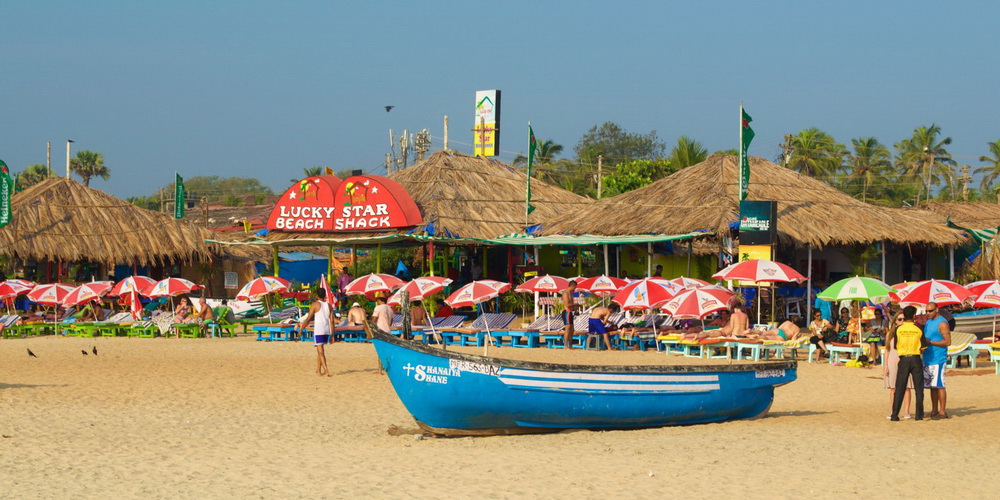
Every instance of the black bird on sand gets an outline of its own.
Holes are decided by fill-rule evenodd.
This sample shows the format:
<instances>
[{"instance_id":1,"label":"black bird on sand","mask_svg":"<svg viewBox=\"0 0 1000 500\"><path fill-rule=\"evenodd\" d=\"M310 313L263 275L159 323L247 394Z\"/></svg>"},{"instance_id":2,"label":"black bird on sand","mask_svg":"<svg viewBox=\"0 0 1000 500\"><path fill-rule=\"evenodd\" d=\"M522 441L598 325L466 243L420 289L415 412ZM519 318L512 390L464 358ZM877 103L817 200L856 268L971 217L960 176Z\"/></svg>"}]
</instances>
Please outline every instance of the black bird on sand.
<instances>
[{"instance_id":1,"label":"black bird on sand","mask_svg":"<svg viewBox=\"0 0 1000 500\"><path fill-rule=\"evenodd\" d=\"M37 358L37 356L29 349L27 349L27 354L31 357Z\"/></svg>"},{"instance_id":2,"label":"black bird on sand","mask_svg":"<svg viewBox=\"0 0 1000 500\"><path fill-rule=\"evenodd\" d=\"M88 354L89 353L85 350L81 350L82 355L87 356Z\"/></svg>"},{"instance_id":3,"label":"black bird on sand","mask_svg":"<svg viewBox=\"0 0 1000 500\"><path fill-rule=\"evenodd\" d=\"M98 354L96 347L97 346L93 346L92 351L95 356L99 355Z\"/></svg>"},{"instance_id":4,"label":"black bird on sand","mask_svg":"<svg viewBox=\"0 0 1000 500\"><path fill-rule=\"evenodd\" d=\"M385 109L387 113L391 111L395 106L388 105L383 107L385 108Z\"/></svg>"}]
</instances>

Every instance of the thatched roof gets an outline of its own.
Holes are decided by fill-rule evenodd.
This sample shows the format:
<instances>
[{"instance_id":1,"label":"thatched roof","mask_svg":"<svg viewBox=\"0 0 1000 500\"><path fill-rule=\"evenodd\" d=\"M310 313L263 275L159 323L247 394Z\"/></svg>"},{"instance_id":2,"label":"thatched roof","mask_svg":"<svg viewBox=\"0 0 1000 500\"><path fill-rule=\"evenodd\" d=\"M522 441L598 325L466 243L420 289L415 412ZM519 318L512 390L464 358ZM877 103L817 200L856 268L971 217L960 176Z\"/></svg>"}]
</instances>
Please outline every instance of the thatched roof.
<instances>
[{"instance_id":1,"label":"thatched roof","mask_svg":"<svg viewBox=\"0 0 1000 500\"><path fill-rule=\"evenodd\" d=\"M525 230L525 209L526 175L518 169L494 160L441 151L406 169L392 174L391 178L404 187L420 209L424 223L412 232L422 234L432 225L435 236L461 238L492 238ZM532 204L536 207L528 219L528 225L538 224L565 213L577 211L593 202L589 199L536 179L532 179ZM268 236L269 240L313 239L386 235L392 232L339 234L323 233L283 233L275 231Z\"/></svg>"},{"instance_id":2,"label":"thatched roof","mask_svg":"<svg viewBox=\"0 0 1000 500\"><path fill-rule=\"evenodd\" d=\"M966 241L960 232L903 211L869 205L817 180L759 158L751 157L748 200L778 200L778 231L781 244L799 246L808 244L818 248L843 244L867 244L883 241L905 244L956 245ZM713 231L720 235L729 233L729 224L740 219L737 189L738 161L737 156L716 154L699 164L686 168L646 186L612 198L602 199L549 222L541 231L545 234L677 234L701 230Z\"/></svg>"},{"instance_id":3,"label":"thatched roof","mask_svg":"<svg viewBox=\"0 0 1000 500\"><path fill-rule=\"evenodd\" d=\"M207 229L175 220L169 215L144 209L67 178L52 178L32 186L12 197L12 222L0 231L0 253L23 259L76 261L85 260L98 262L151 264L208 260L213 254L241 258L252 258L259 251L248 248L223 247L204 243L214 235Z\"/></svg>"},{"instance_id":4,"label":"thatched roof","mask_svg":"<svg viewBox=\"0 0 1000 500\"><path fill-rule=\"evenodd\" d=\"M958 226L973 229L980 229L995 228L1000 226L1000 204L981 202L928 202L919 208L936 214L943 223L946 218Z\"/></svg>"}]
</instances>

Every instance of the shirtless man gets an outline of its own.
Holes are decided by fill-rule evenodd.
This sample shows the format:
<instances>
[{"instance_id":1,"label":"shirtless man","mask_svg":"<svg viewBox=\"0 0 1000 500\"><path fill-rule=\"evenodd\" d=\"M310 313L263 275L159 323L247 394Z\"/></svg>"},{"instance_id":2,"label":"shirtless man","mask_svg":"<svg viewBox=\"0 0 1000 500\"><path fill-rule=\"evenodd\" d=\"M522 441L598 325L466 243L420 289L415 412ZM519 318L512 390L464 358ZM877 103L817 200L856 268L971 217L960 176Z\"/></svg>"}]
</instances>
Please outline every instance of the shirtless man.
<instances>
[{"instance_id":1,"label":"shirtless man","mask_svg":"<svg viewBox=\"0 0 1000 500\"><path fill-rule=\"evenodd\" d=\"M593 334L602 335L606 346L611 350L610 336L607 329L607 323L611 314L617 311L619 307L615 302L606 307L602 306L596 307L591 311L588 327L588 333Z\"/></svg>"},{"instance_id":2,"label":"shirtless man","mask_svg":"<svg viewBox=\"0 0 1000 500\"><path fill-rule=\"evenodd\" d=\"M411 309L410 307L411 326L416 327L424 327L428 325L427 316L420 300L413 302Z\"/></svg>"},{"instance_id":3,"label":"shirtless man","mask_svg":"<svg viewBox=\"0 0 1000 500\"><path fill-rule=\"evenodd\" d=\"M347 327L354 327L363 326L366 319L366 313L359 303L354 302L348 313L347 320Z\"/></svg>"},{"instance_id":4,"label":"shirtless man","mask_svg":"<svg viewBox=\"0 0 1000 500\"><path fill-rule=\"evenodd\" d=\"M214 312L211 307L209 307L204 296L199 298L199 311L195 319L196 322L200 325L203 335L205 334L207 330L206 323L210 323L215 319Z\"/></svg>"},{"instance_id":5,"label":"shirtless man","mask_svg":"<svg viewBox=\"0 0 1000 500\"><path fill-rule=\"evenodd\" d=\"M561 292L561 297L564 307L564 318L566 322L566 326L563 334L564 346L567 350L571 348L571 337L574 330L574 313L576 309L576 305L573 299L573 294L577 286L576 280L570 280L568 287Z\"/></svg>"},{"instance_id":6,"label":"shirtless man","mask_svg":"<svg viewBox=\"0 0 1000 500\"><path fill-rule=\"evenodd\" d=\"M793 316L784 322L777 328L771 329L761 333L759 336L760 339L769 340L778 340L783 341L796 340L803 335L800 328L797 323L799 320L799 316Z\"/></svg>"},{"instance_id":7,"label":"shirtless man","mask_svg":"<svg viewBox=\"0 0 1000 500\"><path fill-rule=\"evenodd\" d=\"M714 331L717 337L728 337L745 336L749 328L749 318L743 308L743 304L739 301L735 301L730 304L731 311L728 324Z\"/></svg>"}]
</instances>

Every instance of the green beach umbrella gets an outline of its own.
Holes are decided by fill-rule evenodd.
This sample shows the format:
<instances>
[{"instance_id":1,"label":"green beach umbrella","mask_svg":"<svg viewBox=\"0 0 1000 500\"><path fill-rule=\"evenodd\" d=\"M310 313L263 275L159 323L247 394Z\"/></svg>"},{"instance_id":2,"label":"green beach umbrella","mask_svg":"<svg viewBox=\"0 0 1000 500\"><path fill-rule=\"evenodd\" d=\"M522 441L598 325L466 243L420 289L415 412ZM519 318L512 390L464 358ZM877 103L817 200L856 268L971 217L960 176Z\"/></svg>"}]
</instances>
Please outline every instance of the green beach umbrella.
<instances>
[{"instance_id":1,"label":"green beach umbrella","mask_svg":"<svg viewBox=\"0 0 1000 500\"><path fill-rule=\"evenodd\" d=\"M834 283L817 295L817 298L829 301L854 300L867 300L882 297L887 298L892 289L889 285L875 278L862 277L856 276L856 277L844 279Z\"/></svg>"}]
</instances>

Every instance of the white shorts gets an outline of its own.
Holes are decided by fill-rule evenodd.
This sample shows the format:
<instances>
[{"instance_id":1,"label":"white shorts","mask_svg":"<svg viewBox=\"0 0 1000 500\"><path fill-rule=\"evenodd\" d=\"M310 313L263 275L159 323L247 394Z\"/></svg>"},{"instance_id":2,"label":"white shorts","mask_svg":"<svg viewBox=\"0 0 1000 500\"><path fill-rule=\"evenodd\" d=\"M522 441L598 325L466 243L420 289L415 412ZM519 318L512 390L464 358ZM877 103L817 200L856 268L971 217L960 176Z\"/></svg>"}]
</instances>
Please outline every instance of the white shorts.
<instances>
[{"instance_id":1,"label":"white shorts","mask_svg":"<svg viewBox=\"0 0 1000 500\"><path fill-rule=\"evenodd\" d=\"M924 367L924 388L930 388L941 389L945 388L945 373L946 363L940 363L942 364L926 365Z\"/></svg>"}]
</instances>

